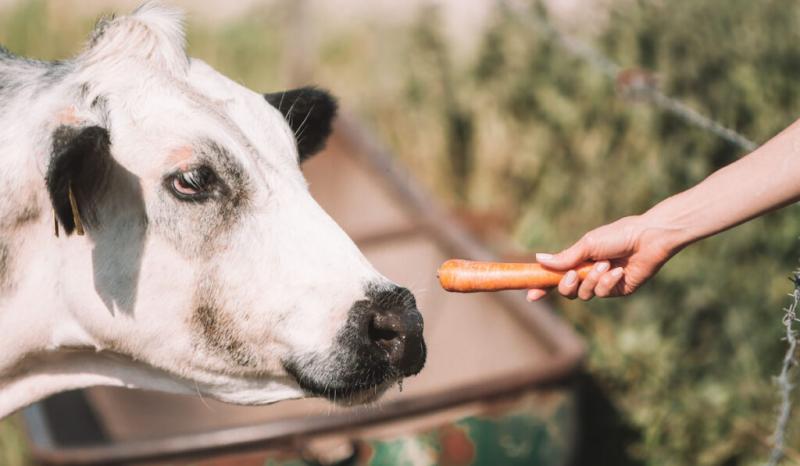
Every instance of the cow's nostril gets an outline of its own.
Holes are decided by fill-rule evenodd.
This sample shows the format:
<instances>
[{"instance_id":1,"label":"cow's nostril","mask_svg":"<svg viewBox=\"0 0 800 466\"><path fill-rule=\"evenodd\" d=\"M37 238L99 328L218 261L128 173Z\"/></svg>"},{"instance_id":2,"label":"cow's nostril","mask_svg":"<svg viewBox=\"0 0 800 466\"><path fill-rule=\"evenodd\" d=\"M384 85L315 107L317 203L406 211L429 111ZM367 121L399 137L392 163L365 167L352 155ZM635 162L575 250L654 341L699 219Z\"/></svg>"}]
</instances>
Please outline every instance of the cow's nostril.
<instances>
[{"instance_id":1,"label":"cow's nostril","mask_svg":"<svg viewBox=\"0 0 800 466\"><path fill-rule=\"evenodd\" d=\"M377 312L372 315L368 325L367 331L370 344L384 353L388 359L389 363L404 376L416 374L421 369L425 359L425 346L422 337L422 324L421 317L416 309L403 310L396 309Z\"/></svg>"},{"instance_id":2,"label":"cow's nostril","mask_svg":"<svg viewBox=\"0 0 800 466\"><path fill-rule=\"evenodd\" d=\"M371 316L368 328L368 334L370 342L385 352L389 360L392 364L397 365L402 359L404 352L405 330L401 317L393 312L377 312Z\"/></svg>"},{"instance_id":3,"label":"cow's nostril","mask_svg":"<svg viewBox=\"0 0 800 466\"><path fill-rule=\"evenodd\" d=\"M378 316L374 316L370 323L369 322L368 334L371 341L379 345L390 341L399 337L399 333L393 328L381 327L378 323Z\"/></svg>"}]
</instances>

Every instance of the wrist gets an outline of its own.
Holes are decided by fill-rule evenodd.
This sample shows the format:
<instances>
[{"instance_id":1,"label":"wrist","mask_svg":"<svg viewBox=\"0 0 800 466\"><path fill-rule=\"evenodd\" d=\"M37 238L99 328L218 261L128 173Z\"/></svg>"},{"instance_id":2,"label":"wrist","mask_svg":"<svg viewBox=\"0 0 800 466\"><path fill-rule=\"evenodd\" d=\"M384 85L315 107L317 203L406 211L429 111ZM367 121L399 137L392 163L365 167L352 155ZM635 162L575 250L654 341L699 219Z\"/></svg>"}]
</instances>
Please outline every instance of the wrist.
<instances>
[{"instance_id":1,"label":"wrist","mask_svg":"<svg viewBox=\"0 0 800 466\"><path fill-rule=\"evenodd\" d=\"M648 239L652 244L666 251L671 255L675 254L685 247L702 238L702 234L688 222L681 211L673 215L668 209L662 208L658 205L639 216L639 221L644 231L642 237Z\"/></svg>"}]
</instances>

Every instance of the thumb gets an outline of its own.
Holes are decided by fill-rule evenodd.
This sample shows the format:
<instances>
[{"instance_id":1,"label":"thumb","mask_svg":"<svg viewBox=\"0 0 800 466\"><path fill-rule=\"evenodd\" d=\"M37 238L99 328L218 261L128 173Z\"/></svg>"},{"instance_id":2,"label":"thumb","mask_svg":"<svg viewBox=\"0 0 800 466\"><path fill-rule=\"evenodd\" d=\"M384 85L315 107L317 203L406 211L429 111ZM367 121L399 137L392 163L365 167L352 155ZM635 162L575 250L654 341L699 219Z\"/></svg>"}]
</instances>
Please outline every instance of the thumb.
<instances>
[{"instance_id":1,"label":"thumb","mask_svg":"<svg viewBox=\"0 0 800 466\"><path fill-rule=\"evenodd\" d=\"M559 270L566 270L571 269L586 261L589 257L589 250L584 246L581 240L567 249L554 255L550 254L537 253L536 258L538 262L547 267Z\"/></svg>"}]
</instances>

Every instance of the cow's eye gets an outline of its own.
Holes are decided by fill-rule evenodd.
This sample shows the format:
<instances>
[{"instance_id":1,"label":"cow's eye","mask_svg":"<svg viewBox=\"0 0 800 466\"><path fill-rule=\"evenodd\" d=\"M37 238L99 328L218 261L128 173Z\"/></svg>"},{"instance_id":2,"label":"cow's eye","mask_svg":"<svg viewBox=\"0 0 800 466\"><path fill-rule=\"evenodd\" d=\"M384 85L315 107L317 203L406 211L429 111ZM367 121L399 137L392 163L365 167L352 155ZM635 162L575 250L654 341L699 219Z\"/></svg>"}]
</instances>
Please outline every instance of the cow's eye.
<instances>
[{"instance_id":1,"label":"cow's eye","mask_svg":"<svg viewBox=\"0 0 800 466\"><path fill-rule=\"evenodd\" d=\"M169 187L171 191L178 199L195 201L204 200L214 193L217 182L217 176L211 168L206 166L202 166L173 174L168 180Z\"/></svg>"}]
</instances>

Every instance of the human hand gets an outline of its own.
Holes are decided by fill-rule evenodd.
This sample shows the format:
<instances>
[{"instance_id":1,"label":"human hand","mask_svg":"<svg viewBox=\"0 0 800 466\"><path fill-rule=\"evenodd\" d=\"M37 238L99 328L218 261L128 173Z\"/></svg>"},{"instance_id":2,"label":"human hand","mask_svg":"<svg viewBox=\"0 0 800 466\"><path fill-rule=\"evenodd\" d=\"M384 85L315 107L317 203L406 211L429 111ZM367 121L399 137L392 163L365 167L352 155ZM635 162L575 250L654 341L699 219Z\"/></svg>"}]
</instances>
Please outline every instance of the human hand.
<instances>
[{"instance_id":1,"label":"human hand","mask_svg":"<svg viewBox=\"0 0 800 466\"><path fill-rule=\"evenodd\" d=\"M588 300L595 296L602 297L625 296L634 292L660 269L662 265L681 249L679 233L676 229L656 226L643 216L624 217L613 223L602 226L587 233L577 242L567 249L557 254L536 254L537 261L548 268L564 271L568 271L558 286L558 292L567 297ZM596 261L595 265L591 272L581 281L573 268L586 261ZM533 301L540 299L548 293L545 289L530 289L528 293L528 300Z\"/></svg>"}]
</instances>

